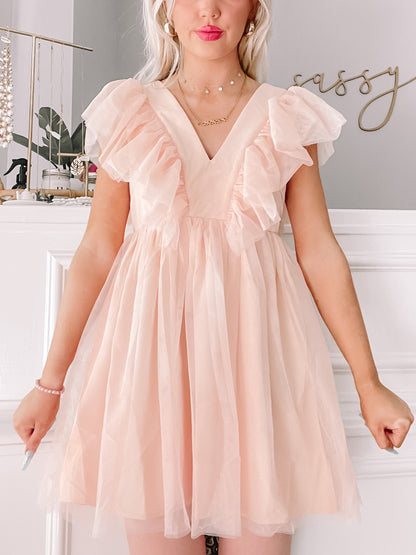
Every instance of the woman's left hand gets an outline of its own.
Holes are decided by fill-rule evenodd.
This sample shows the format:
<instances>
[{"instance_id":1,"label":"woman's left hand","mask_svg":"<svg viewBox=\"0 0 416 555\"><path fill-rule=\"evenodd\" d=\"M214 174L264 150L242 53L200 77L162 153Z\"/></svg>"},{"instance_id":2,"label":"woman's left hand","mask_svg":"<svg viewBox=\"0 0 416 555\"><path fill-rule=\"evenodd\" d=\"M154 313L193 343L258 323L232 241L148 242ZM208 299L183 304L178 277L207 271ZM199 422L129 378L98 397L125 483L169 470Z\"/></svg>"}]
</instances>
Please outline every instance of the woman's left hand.
<instances>
[{"instance_id":1,"label":"woman's left hand","mask_svg":"<svg viewBox=\"0 0 416 555\"><path fill-rule=\"evenodd\" d=\"M361 412L367 426L381 449L401 446L414 420L414 416L406 402L386 387L380 382L366 386L357 391L359 392Z\"/></svg>"}]
</instances>

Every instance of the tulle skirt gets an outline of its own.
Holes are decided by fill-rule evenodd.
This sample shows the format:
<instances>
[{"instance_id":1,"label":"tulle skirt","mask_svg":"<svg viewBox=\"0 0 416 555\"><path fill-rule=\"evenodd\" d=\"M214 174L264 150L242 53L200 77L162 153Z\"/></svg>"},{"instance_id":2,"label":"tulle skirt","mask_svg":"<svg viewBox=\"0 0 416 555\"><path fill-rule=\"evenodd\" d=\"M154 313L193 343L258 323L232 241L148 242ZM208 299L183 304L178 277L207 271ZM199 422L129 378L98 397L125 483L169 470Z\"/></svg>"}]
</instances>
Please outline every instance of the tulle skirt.
<instances>
[{"instance_id":1,"label":"tulle skirt","mask_svg":"<svg viewBox=\"0 0 416 555\"><path fill-rule=\"evenodd\" d=\"M90 523L92 537L125 532L126 525L130 533L163 532L167 538L210 536L239 537L243 529L264 537L279 532L293 534L311 513L331 514L347 522L360 520L361 501L349 455L328 350L309 289L292 250L277 233L265 232L264 237L237 254L230 251L222 221L185 217L180 225L180 241L164 245L160 230L144 225L126 237L90 315L65 381L66 388L54 427L52 447L39 491L38 502L49 510L56 510L72 523L78 518Z\"/></svg>"}]
</instances>

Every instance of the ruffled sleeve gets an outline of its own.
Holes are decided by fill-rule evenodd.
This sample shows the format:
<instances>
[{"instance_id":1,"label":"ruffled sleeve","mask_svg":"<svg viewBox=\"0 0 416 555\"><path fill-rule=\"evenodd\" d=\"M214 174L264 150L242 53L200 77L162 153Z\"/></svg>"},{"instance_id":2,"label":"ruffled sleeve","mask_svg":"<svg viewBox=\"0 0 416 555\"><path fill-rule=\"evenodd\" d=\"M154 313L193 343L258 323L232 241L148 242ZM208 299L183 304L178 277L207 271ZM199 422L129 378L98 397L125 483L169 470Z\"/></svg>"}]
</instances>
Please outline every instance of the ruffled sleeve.
<instances>
[{"instance_id":1,"label":"ruffled sleeve","mask_svg":"<svg viewBox=\"0 0 416 555\"><path fill-rule=\"evenodd\" d=\"M317 95L309 90L300 86L291 86L281 95L270 102L270 114L271 132L276 148L281 151L286 149L294 154L298 153L300 158L307 158L303 163L307 165L312 165L313 161L308 152L302 147L313 144L317 144L319 166L324 165L334 152L333 142L340 136L342 126L347 122L346 118L338 111Z\"/></svg>"},{"instance_id":2,"label":"ruffled sleeve","mask_svg":"<svg viewBox=\"0 0 416 555\"><path fill-rule=\"evenodd\" d=\"M294 173L303 165L312 166L313 161L305 146L317 143L319 165L323 165L334 152L333 141L337 139L346 120L343 115L311 91L298 86L293 86L288 89L281 89L268 99L268 117L265 125L245 150L244 161L233 191L227 231L227 237L233 251L239 253L262 237L267 229L279 233L282 220L288 221L285 201L286 185Z\"/></svg>"},{"instance_id":3,"label":"ruffled sleeve","mask_svg":"<svg viewBox=\"0 0 416 555\"><path fill-rule=\"evenodd\" d=\"M146 101L146 97L142 90L142 85L136 80L131 78L109 81L93 99L81 115L86 124L85 147L85 153L94 164L102 167L115 181L130 181L130 169L128 151L128 145L131 140L132 122L142 105Z\"/></svg>"}]
</instances>

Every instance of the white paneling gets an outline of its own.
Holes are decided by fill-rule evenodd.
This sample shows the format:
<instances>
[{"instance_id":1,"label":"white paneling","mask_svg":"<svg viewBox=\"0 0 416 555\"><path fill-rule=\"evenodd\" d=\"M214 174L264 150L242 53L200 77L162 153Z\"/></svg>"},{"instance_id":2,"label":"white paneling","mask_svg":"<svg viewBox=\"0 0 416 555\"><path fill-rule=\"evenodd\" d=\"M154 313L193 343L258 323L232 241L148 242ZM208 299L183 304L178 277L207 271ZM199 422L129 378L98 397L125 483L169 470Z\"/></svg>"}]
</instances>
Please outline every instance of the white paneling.
<instances>
[{"instance_id":1,"label":"white paneling","mask_svg":"<svg viewBox=\"0 0 416 555\"><path fill-rule=\"evenodd\" d=\"M5 244L1 277L2 290L19 293L4 296L0 322L3 345L7 345L7 357L0 358L0 474L7 487L0 486L9 498L19 491L20 501L26 505L19 526L31 515L40 526L33 533L30 543L33 553L52 555L69 555L72 549L81 554L80 546L84 545L89 555L110 553L112 549L88 538L87 529L70 530L65 520L54 514L42 516L35 502L36 487L29 480L35 479L53 440L54 426L46 435L28 470L22 474L20 468L23 458L23 445L12 426L12 414L40 372L52 335L70 261L81 239L90 211L85 207L46 207L0 207L0 229ZM368 330L375 360L383 383L408 402L416 414L416 367L414 303L416 236L416 212L330 210L331 222L337 239L347 256ZM321 320L330 351L342 416L349 449L365 506L364 523L350 529L348 543L342 543L346 528L334 526L329 517L322 516L298 534L294 542L293 555L333 555L333 545L340 544L339 553L349 555L353 549L358 553L361 545L370 545L375 520L400 520L402 532L400 555L411 555L412 526L403 524L416 516L414 509L404 506L404 500L416 487L416 434L413 427L397 456L380 450L360 416L359 401L349 367ZM13 528L18 521L15 500L8 500L14 509L0 513L3 522L7 522L4 544L10 546L13 540ZM284 237L293 248L293 239L288 225ZM387 549L377 551L377 555L391 555ZM35 321L37 333L27 333L33 326ZM403 508L399 502L399 492L403 492ZM379 531L380 535L389 534L387 528ZM393 502L396 507L393 515L390 506ZM307 545L315 545L314 550L308 550ZM325 543L319 538L328 535ZM374 555L369 550L364 555Z\"/></svg>"},{"instance_id":2,"label":"white paneling","mask_svg":"<svg viewBox=\"0 0 416 555\"><path fill-rule=\"evenodd\" d=\"M47 258L46 279L45 302L45 316L44 339L44 349L43 364L45 364L49 347L51 342L66 279L67 272L74 254L73 250L68 251L47 251Z\"/></svg>"}]
</instances>

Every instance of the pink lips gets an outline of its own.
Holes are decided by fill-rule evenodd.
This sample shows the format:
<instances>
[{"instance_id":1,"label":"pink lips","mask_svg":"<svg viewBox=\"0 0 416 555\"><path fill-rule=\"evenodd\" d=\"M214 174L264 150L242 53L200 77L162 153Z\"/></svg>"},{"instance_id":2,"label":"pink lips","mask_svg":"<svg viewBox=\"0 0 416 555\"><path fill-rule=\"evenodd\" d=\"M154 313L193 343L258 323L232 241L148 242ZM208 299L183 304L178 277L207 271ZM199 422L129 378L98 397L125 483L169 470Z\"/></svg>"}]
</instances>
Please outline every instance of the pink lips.
<instances>
[{"instance_id":1,"label":"pink lips","mask_svg":"<svg viewBox=\"0 0 416 555\"><path fill-rule=\"evenodd\" d=\"M197 30L196 31L196 35L197 33L198 37L205 41L211 41L218 40L223 34L223 30L215 26L209 25L201 27Z\"/></svg>"}]
</instances>

